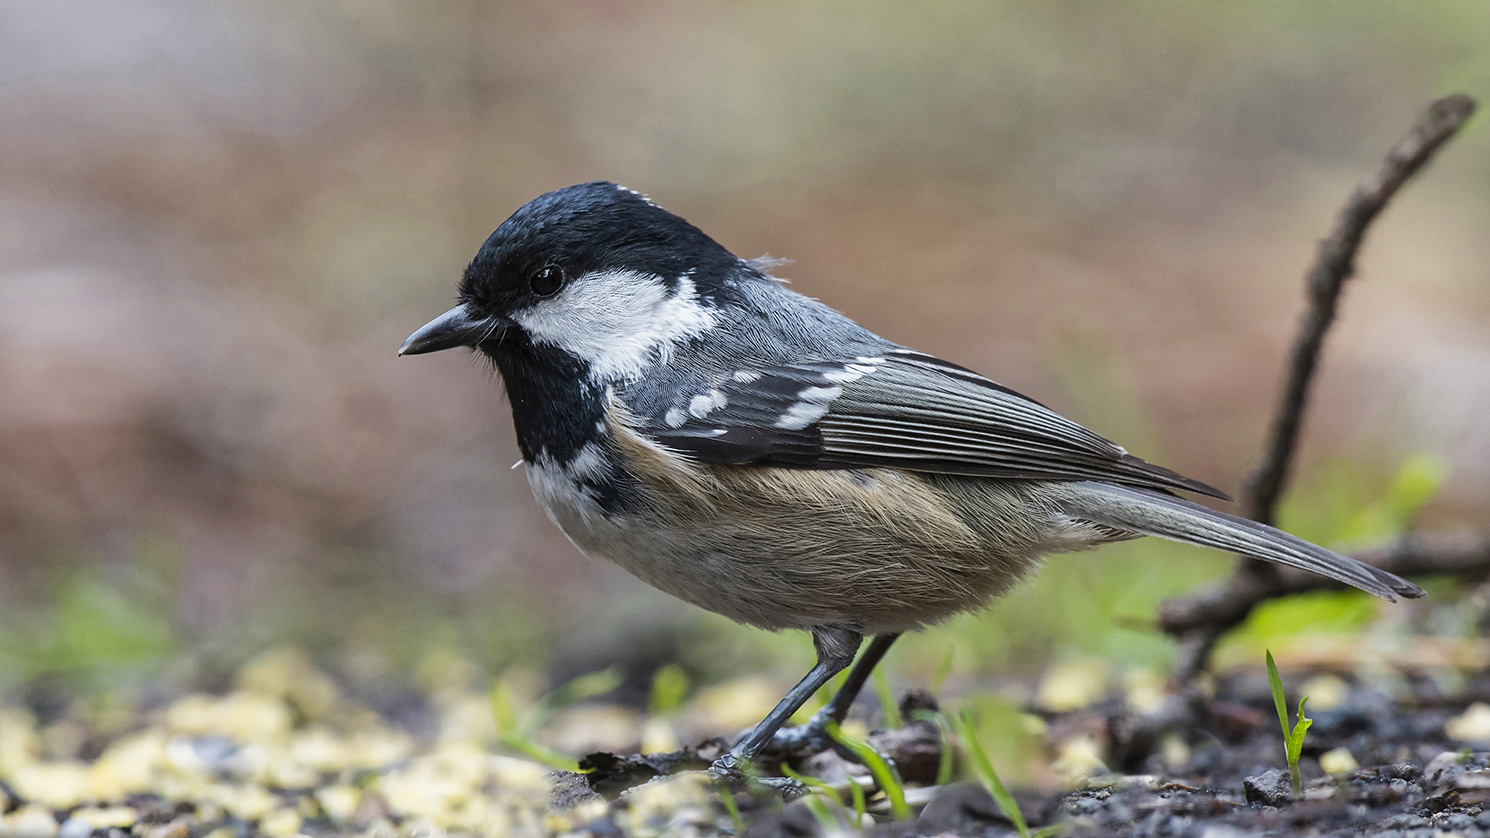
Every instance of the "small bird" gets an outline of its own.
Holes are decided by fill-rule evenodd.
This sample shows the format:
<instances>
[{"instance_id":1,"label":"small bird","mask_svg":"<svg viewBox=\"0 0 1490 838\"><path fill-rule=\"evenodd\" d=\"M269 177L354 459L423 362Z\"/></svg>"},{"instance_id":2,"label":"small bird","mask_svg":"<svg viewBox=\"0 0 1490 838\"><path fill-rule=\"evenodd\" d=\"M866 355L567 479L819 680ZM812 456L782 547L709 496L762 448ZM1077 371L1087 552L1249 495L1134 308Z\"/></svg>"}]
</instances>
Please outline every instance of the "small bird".
<instances>
[{"instance_id":1,"label":"small bird","mask_svg":"<svg viewBox=\"0 0 1490 838\"><path fill-rule=\"evenodd\" d=\"M899 635L986 605L1036 568L1042 556L1150 535L1302 568L1390 600L1424 595L1415 584L1270 527L1183 500L1176 491L1226 498L1216 489L1141 459L1040 404L963 367L891 342L770 276L770 261L740 259L696 227L636 192L603 180L553 191L526 203L496 229L463 273L457 305L412 334L398 352L405 356L469 346L491 360L505 384L531 489L548 516L582 552L612 561L664 592L737 621L769 630L811 631L819 662L772 711L709 769L716 782L742 784L740 765L770 747L797 754L826 746L825 722L841 721L872 669ZM842 688L807 725L782 730L783 723L821 686L852 663L866 635L872 640Z\"/></svg>"}]
</instances>

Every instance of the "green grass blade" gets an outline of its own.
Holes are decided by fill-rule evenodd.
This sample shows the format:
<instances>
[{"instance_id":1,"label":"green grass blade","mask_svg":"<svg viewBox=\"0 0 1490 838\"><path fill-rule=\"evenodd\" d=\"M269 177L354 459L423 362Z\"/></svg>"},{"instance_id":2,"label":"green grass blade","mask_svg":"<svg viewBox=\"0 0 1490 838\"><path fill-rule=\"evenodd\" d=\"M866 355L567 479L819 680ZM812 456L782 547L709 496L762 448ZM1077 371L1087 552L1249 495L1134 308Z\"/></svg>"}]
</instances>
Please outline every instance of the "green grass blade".
<instances>
[{"instance_id":1,"label":"green grass blade","mask_svg":"<svg viewBox=\"0 0 1490 838\"><path fill-rule=\"evenodd\" d=\"M855 816L854 828L862 828L868 817L866 797L862 788L857 782L850 778L849 787L853 811Z\"/></svg>"},{"instance_id":2,"label":"green grass blade","mask_svg":"<svg viewBox=\"0 0 1490 838\"><path fill-rule=\"evenodd\" d=\"M814 793L808 795L803 802L817 821L824 834L831 834L842 828L843 824L836 819L828 809L822 798L819 794Z\"/></svg>"},{"instance_id":3,"label":"green grass blade","mask_svg":"<svg viewBox=\"0 0 1490 838\"><path fill-rule=\"evenodd\" d=\"M903 782L893 766L867 742L850 737L843 733L838 723L830 721L824 724L824 729L832 739L850 750L861 763L867 767L877 783L885 793L890 804L892 815L895 820L910 820L914 815L906 801Z\"/></svg>"},{"instance_id":4,"label":"green grass blade","mask_svg":"<svg viewBox=\"0 0 1490 838\"><path fill-rule=\"evenodd\" d=\"M513 713L509 699L506 711L509 715L509 721L505 728L500 717L498 721L499 730L514 727L525 735L537 730L557 712L576 702L610 693L622 684L622 677L618 668L612 667L580 676L552 691L519 714ZM495 691L493 697L494 712L499 710ZM499 685L505 691L505 686Z\"/></svg>"},{"instance_id":5,"label":"green grass blade","mask_svg":"<svg viewBox=\"0 0 1490 838\"><path fill-rule=\"evenodd\" d=\"M490 703L499 743L547 767L557 770L579 772L578 761L531 741L530 733L536 726L532 721L543 716L531 709L520 717L514 710L510 691L505 681L498 680L493 686L489 695Z\"/></svg>"},{"instance_id":6,"label":"green grass blade","mask_svg":"<svg viewBox=\"0 0 1490 838\"><path fill-rule=\"evenodd\" d=\"M734 799L733 793L725 789L718 789L717 794L730 820L736 835L742 835L745 831L746 827L739 809Z\"/></svg>"},{"instance_id":7,"label":"green grass blade","mask_svg":"<svg viewBox=\"0 0 1490 838\"><path fill-rule=\"evenodd\" d=\"M883 717L887 728L896 729L904 726L904 721L895 700L886 675L883 669L876 669L871 677L880 703Z\"/></svg>"},{"instance_id":8,"label":"green grass blade","mask_svg":"<svg viewBox=\"0 0 1490 838\"><path fill-rule=\"evenodd\" d=\"M1288 738L1287 746L1291 761L1296 761L1301 754L1302 745L1307 731L1312 724L1312 720L1305 715L1305 708L1308 700L1308 696L1301 698L1298 708L1296 722Z\"/></svg>"},{"instance_id":9,"label":"green grass blade","mask_svg":"<svg viewBox=\"0 0 1490 838\"><path fill-rule=\"evenodd\" d=\"M1265 650L1266 665L1271 693L1274 701L1276 714L1279 720L1283 736L1286 744L1290 733L1289 719L1284 691L1280 675L1270 650Z\"/></svg>"},{"instance_id":10,"label":"green grass blade","mask_svg":"<svg viewBox=\"0 0 1490 838\"><path fill-rule=\"evenodd\" d=\"M1308 730L1312 725L1312 720L1305 715L1305 709L1308 697L1300 698L1297 715L1297 721L1286 743L1287 756L1290 767L1294 798L1298 800L1302 795L1301 777L1298 768L1303 743Z\"/></svg>"},{"instance_id":11,"label":"green grass blade","mask_svg":"<svg viewBox=\"0 0 1490 838\"><path fill-rule=\"evenodd\" d=\"M579 766L577 761L531 741L520 735L514 734L500 736L499 740L502 744L547 767L557 770L579 773Z\"/></svg>"},{"instance_id":12,"label":"green grass blade","mask_svg":"<svg viewBox=\"0 0 1490 838\"><path fill-rule=\"evenodd\" d=\"M976 725L971 708L964 707L961 716L952 718L952 723L967 750L976 772L1002 812L1014 825L1021 838L1030 838L1030 832L1017 803L998 777L976 735Z\"/></svg>"},{"instance_id":13,"label":"green grass blade","mask_svg":"<svg viewBox=\"0 0 1490 838\"><path fill-rule=\"evenodd\" d=\"M801 774L782 764L782 771L784 775L801 783L811 790L808 806L813 808L813 813L826 833L830 834L839 830L848 823L847 809L837 791L822 779ZM838 815L832 818L826 807L829 801ZM813 807L813 801L823 810L820 815L817 807ZM856 817L855 829L859 825Z\"/></svg>"}]
</instances>

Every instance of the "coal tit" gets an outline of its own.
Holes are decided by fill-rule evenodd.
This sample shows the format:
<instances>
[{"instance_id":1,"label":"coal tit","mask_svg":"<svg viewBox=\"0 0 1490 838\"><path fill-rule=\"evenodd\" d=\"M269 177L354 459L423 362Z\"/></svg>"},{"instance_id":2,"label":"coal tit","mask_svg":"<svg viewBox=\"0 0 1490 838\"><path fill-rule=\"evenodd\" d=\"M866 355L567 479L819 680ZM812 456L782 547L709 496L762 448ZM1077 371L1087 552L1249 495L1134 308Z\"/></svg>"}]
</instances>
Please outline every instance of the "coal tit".
<instances>
[{"instance_id":1,"label":"coal tit","mask_svg":"<svg viewBox=\"0 0 1490 838\"><path fill-rule=\"evenodd\" d=\"M1225 497L1218 490L1147 462L1032 400L971 371L884 339L821 303L787 289L761 264L736 257L696 227L635 192L608 182L592 182L541 195L515 212L484 243L459 284L459 304L407 338L400 355L471 346L491 360L505 383L531 488L552 521L585 553L612 561L654 586L688 602L756 627L811 631L819 662L767 717L710 770L715 779L739 782L738 764L771 746L794 752L823 746L823 722L842 719L869 672L899 634L984 606L1038 566L1040 556L1148 535L1214 548L1313 571L1389 600L1423 595L1414 584L1274 529L1182 500L1175 491ZM782 725L817 689L852 662L865 635L874 638L845 685L807 726L782 731Z\"/></svg>"}]
</instances>

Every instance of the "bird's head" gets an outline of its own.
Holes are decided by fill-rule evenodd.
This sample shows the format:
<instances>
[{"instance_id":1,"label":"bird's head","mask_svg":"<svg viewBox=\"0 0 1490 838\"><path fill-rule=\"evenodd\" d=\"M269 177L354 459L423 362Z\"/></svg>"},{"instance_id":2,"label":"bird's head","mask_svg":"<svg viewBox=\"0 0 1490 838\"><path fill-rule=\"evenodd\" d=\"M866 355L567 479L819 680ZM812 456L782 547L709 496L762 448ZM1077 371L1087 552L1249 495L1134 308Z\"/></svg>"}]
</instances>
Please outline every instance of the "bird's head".
<instances>
[{"instance_id":1,"label":"bird's head","mask_svg":"<svg viewBox=\"0 0 1490 838\"><path fill-rule=\"evenodd\" d=\"M399 352L403 355L474 346L494 357L523 345L554 348L584 364L595 378L623 378L634 374L677 341L701 334L716 325L722 300L746 264L687 221L651 203L644 195L604 181L572 186L542 195L520 208L493 232L463 274L458 305L409 336Z\"/></svg>"}]
</instances>

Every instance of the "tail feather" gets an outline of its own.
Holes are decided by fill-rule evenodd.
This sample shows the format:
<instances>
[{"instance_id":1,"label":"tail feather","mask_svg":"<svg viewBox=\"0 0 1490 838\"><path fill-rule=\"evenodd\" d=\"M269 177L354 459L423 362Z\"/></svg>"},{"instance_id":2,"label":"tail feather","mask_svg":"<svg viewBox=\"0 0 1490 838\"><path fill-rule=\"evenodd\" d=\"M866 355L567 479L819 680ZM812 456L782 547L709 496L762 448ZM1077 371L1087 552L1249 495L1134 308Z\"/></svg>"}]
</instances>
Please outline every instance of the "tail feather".
<instances>
[{"instance_id":1,"label":"tail feather","mask_svg":"<svg viewBox=\"0 0 1490 838\"><path fill-rule=\"evenodd\" d=\"M1071 493L1061 504L1067 513L1076 517L1114 528L1235 553L1308 570L1393 602L1399 596L1415 598L1425 595L1421 588L1395 575L1328 550L1274 528L1162 493L1095 482L1067 483Z\"/></svg>"}]
</instances>

